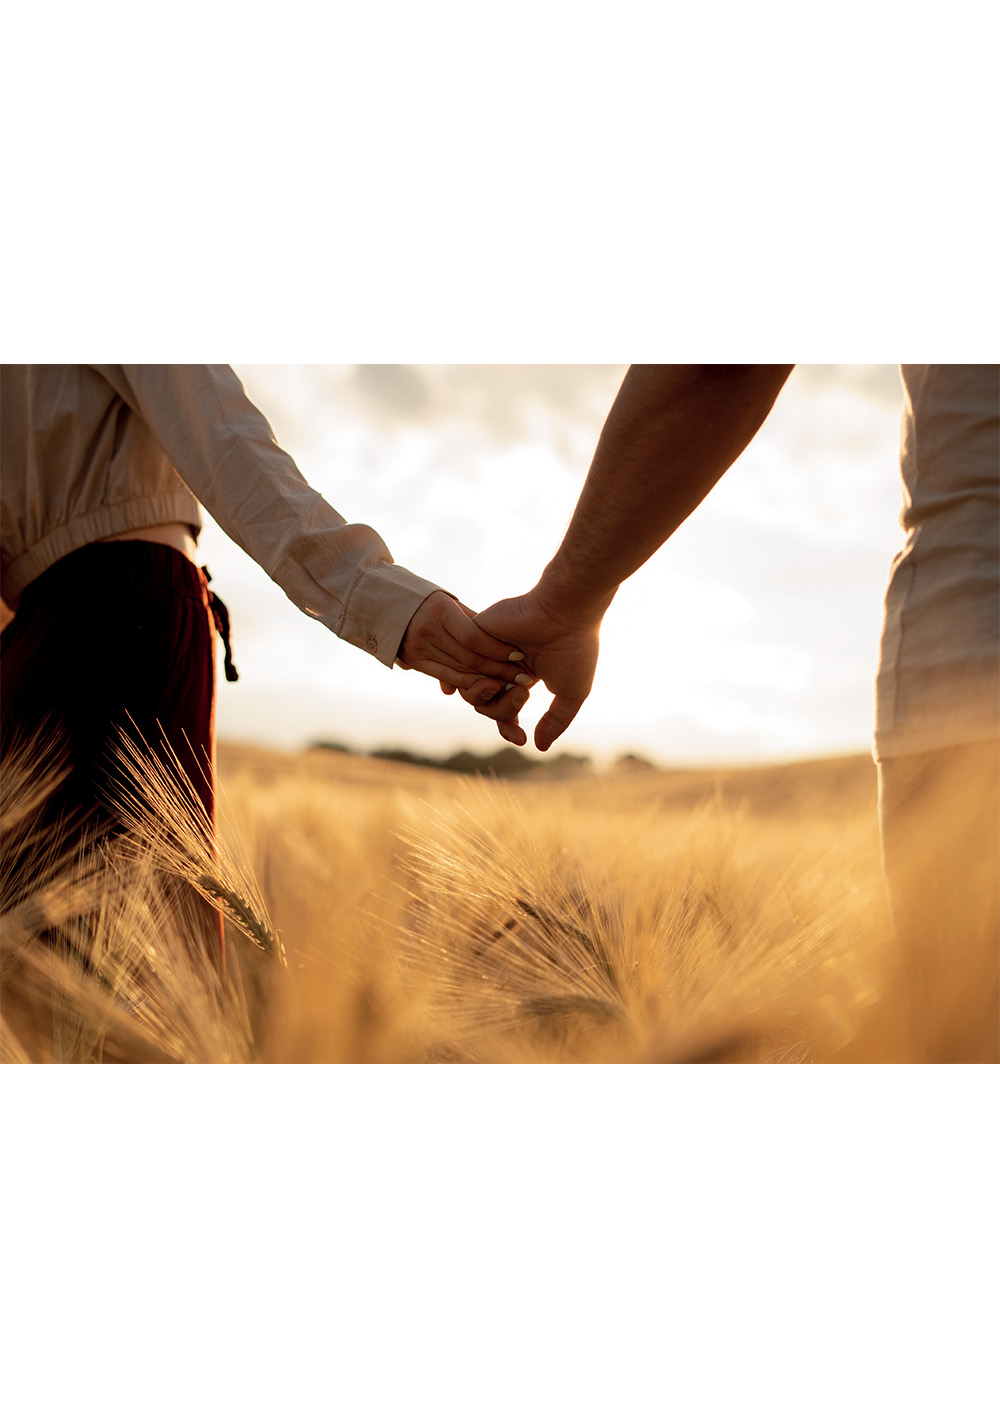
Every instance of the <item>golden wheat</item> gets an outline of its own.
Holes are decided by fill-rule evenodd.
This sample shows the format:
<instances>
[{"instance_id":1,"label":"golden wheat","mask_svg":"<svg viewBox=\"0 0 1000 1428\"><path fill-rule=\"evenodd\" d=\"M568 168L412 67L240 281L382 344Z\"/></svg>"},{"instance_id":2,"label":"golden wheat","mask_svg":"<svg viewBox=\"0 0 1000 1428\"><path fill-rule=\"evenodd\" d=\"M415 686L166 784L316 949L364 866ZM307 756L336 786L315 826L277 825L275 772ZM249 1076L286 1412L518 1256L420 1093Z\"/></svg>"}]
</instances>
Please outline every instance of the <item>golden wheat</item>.
<instances>
[{"instance_id":1,"label":"golden wheat","mask_svg":"<svg viewBox=\"0 0 1000 1428\"><path fill-rule=\"evenodd\" d=\"M110 848L80 856L73 868L47 869L39 848L33 889L5 909L3 1059L227 1061L794 1061L836 1059L881 993L891 944L880 876L870 780L822 765L796 787L785 772L727 780L649 773L513 785L329 754L300 757L227 754L218 834L200 817L175 768L161 770L137 744L126 744L119 804L130 833ZM190 889L224 914L229 930L226 985L215 976L190 910ZM2 817L5 840L31 825L14 797ZM28 809L38 774L8 784ZM825 780L826 799L816 808L815 785Z\"/></svg>"}]
</instances>

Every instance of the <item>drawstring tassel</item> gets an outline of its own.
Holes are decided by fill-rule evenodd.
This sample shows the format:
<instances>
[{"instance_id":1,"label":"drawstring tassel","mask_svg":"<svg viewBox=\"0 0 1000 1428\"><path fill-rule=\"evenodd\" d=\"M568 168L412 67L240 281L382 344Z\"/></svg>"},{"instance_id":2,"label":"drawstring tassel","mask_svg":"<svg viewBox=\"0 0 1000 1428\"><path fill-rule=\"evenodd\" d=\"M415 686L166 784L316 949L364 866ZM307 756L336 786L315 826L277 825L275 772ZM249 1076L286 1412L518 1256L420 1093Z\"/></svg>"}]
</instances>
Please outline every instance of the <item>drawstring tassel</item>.
<instances>
[{"instance_id":1,"label":"drawstring tassel","mask_svg":"<svg viewBox=\"0 0 1000 1428\"><path fill-rule=\"evenodd\" d=\"M236 682L239 678L238 672L233 662L230 638L230 617L227 607L215 592L207 589L211 576L207 567L202 567L201 571L206 581L206 589L209 598L209 605L216 628L222 640L224 648L224 669L227 682Z\"/></svg>"}]
</instances>

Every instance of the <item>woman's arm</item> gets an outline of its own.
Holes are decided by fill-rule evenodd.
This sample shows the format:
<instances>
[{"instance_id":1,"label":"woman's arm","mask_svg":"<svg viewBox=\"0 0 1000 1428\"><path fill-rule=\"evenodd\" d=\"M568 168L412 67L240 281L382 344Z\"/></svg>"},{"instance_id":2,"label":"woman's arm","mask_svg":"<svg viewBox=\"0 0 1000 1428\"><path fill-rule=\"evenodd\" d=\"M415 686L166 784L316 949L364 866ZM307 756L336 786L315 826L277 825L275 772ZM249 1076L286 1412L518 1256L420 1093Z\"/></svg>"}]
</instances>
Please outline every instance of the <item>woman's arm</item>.
<instances>
[{"instance_id":1,"label":"woman's arm","mask_svg":"<svg viewBox=\"0 0 1000 1428\"><path fill-rule=\"evenodd\" d=\"M395 563L382 538L368 525L350 523L308 484L289 455L280 448L264 415L251 403L235 373L227 366L99 366L97 370L142 419L185 484L225 531L279 585L298 608L390 668L396 660L455 686L470 703L488 699L508 682L511 647L478 628L465 608L439 586Z\"/></svg>"}]
</instances>

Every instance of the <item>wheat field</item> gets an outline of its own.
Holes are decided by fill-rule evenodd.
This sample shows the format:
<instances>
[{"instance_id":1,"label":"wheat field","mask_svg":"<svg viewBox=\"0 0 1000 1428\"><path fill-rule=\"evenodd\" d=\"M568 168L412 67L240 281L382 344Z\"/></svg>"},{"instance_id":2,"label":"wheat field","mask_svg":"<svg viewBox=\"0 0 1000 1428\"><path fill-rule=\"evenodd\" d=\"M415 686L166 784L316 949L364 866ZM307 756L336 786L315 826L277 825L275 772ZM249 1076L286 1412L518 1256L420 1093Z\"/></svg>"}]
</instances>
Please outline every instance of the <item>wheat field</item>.
<instances>
[{"instance_id":1,"label":"wheat field","mask_svg":"<svg viewBox=\"0 0 1000 1428\"><path fill-rule=\"evenodd\" d=\"M891 1008L893 945L878 852L874 769L865 756L778 767L708 772L643 770L502 781L318 749L295 756L236 746L221 748L219 833L215 855L165 783L160 828L135 808L133 835L106 853L53 867L41 842L26 885L4 888L1 1054L3 1061L344 1062L807 1062L910 1059L894 1035ZM29 843L41 782L7 772L4 781L4 845ZM226 986L209 971L191 890L222 911L227 925Z\"/></svg>"}]
</instances>

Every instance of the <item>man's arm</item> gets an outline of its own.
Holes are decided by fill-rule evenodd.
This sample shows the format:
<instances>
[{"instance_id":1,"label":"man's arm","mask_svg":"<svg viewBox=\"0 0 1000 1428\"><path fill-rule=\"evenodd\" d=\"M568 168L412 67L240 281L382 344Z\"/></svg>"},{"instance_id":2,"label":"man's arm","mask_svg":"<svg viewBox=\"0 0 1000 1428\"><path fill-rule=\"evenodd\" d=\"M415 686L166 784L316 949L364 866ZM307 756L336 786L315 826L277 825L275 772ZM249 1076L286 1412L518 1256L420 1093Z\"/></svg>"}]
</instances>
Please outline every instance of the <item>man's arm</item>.
<instances>
[{"instance_id":1,"label":"man's arm","mask_svg":"<svg viewBox=\"0 0 1000 1428\"><path fill-rule=\"evenodd\" d=\"M600 623L621 583L644 563L694 510L749 443L766 418L792 366L631 366L605 422L585 484L561 545L532 591L484 610L476 619L487 631L515 642L533 673L546 684L555 698L534 732L536 747L545 751L568 726L589 694L598 656ZM506 738L521 744L510 725L517 711L507 709L508 694L479 709L497 719Z\"/></svg>"}]
</instances>

